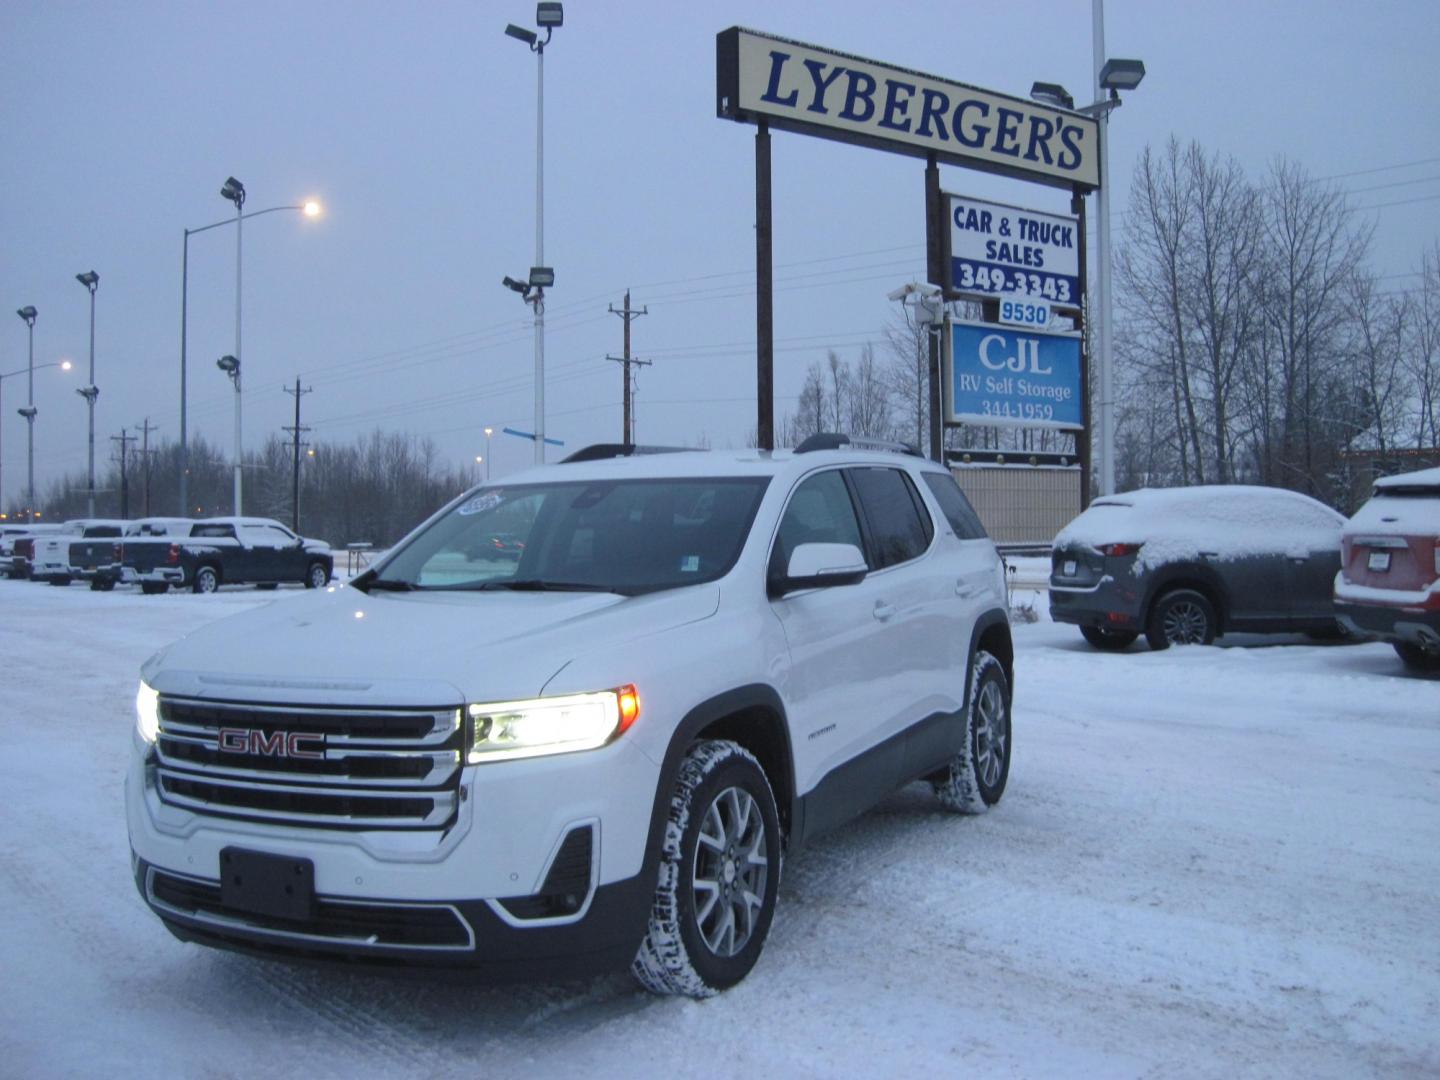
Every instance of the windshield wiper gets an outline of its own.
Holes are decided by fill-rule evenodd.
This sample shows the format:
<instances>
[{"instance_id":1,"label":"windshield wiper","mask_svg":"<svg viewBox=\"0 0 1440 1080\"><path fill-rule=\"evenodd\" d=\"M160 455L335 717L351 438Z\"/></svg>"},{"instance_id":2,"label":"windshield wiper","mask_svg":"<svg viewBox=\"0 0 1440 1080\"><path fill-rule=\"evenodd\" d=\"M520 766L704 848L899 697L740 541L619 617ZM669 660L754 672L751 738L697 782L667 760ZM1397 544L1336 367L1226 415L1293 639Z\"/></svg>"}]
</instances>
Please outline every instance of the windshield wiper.
<instances>
[{"instance_id":1,"label":"windshield wiper","mask_svg":"<svg viewBox=\"0 0 1440 1080\"><path fill-rule=\"evenodd\" d=\"M392 591L397 592L414 591L422 587L407 581L375 578L363 583L363 591Z\"/></svg>"},{"instance_id":2,"label":"windshield wiper","mask_svg":"<svg viewBox=\"0 0 1440 1080\"><path fill-rule=\"evenodd\" d=\"M519 591L594 592L603 592L623 594L627 591L621 587L587 583L556 581L535 578L525 579L493 580L477 584L474 588L480 591Z\"/></svg>"}]
</instances>

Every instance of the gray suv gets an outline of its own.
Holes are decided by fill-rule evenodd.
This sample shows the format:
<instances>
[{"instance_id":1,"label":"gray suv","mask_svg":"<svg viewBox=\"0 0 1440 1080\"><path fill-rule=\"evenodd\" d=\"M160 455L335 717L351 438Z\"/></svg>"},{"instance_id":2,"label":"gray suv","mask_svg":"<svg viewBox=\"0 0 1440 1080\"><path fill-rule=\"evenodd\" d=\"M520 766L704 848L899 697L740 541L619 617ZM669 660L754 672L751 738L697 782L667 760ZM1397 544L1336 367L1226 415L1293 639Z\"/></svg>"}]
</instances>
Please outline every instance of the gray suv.
<instances>
[{"instance_id":1,"label":"gray suv","mask_svg":"<svg viewBox=\"0 0 1440 1080\"><path fill-rule=\"evenodd\" d=\"M1099 498L1055 537L1049 586L1050 610L1053 621L1078 625L1084 638L1098 649L1126 649L1142 632L1153 650L1184 644L1208 644L1227 632L1306 632L1321 638L1340 634L1331 597L1332 584L1340 565L1340 533L1345 517L1312 499L1289 490L1237 485L1142 490Z\"/></svg>"}]
</instances>

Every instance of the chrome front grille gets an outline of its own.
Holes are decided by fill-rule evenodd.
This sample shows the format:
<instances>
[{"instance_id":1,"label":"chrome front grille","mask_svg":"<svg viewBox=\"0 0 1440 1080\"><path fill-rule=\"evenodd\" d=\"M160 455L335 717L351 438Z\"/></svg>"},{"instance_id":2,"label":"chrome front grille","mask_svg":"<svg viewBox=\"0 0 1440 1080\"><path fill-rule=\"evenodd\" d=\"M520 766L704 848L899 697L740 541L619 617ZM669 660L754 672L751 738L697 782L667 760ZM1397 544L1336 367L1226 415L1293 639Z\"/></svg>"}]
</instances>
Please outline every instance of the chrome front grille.
<instances>
[{"instance_id":1,"label":"chrome front grille","mask_svg":"<svg viewBox=\"0 0 1440 1080\"><path fill-rule=\"evenodd\" d=\"M459 709L363 709L257 705L160 696L157 783L164 803L202 813L324 828L385 829L443 828L453 821L458 803L462 755L462 715Z\"/></svg>"}]
</instances>

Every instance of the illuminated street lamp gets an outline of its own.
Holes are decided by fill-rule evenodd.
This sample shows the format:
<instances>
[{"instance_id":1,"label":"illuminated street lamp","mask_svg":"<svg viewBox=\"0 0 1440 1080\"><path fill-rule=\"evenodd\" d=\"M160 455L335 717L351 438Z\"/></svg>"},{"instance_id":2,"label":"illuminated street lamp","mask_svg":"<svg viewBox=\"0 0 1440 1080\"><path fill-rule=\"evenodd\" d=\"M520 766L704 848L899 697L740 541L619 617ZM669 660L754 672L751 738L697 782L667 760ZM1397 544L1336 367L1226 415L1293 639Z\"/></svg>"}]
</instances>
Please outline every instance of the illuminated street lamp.
<instances>
[{"instance_id":1,"label":"illuminated street lamp","mask_svg":"<svg viewBox=\"0 0 1440 1080\"><path fill-rule=\"evenodd\" d=\"M29 373L33 376L33 371L56 367L68 372L73 367L70 360L62 360L24 368L20 368L8 373L0 374L0 391L3 391L4 380L18 375L22 373ZM4 518L3 479L3 453L0 453L0 518ZM33 409L19 409L20 415L28 415L26 419L33 419ZM3 418L3 394L0 394L0 418ZM0 451L3 451L3 437L0 437ZM33 497L31 505L26 511L33 510Z\"/></svg>"},{"instance_id":2,"label":"illuminated street lamp","mask_svg":"<svg viewBox=\"0 0 1440 1080\"><path fill-rule=\"evenodd\" d=\"M183 230L182 263L182 300L180 362L179 500L179 513L188 516L187 367L188 261L188 241L190 236L233 223L237 224L238 235L239 221L281 211L298 211L311 218L321 215L322 207L318 201L311 199L299 204L288 204L245 213L237 212L237 216L197 228ZM243 185L230 177L222 188L221 194L229 200L237 191L243 205ZM236 353L238 357L240 332L239 323L240 296L239 289L239 239L237 234L237 297ZM240 474L238 461L235 473L235 498L238 515Z\"/></svg>"},{"instance_id":3,"label":"illuminated street lamp","mask_svg":"<svg viewBox=\"0 0 1440 1080\"><path fill-rule=\"evenodd\" d=\"M87 400L88 420L87 516L93 518L95 514L95 465L94 461L95 441L95 404L99 392L95 380L95 296L99 279L98 274L94 270L76 275L76 280L87 288L90 298L89 378L87 385L75 391Z\"/></svg>"},{"instance_id":4,"label":"illuminated street lamp","mask_svg":"<svg viewBox=\"0 0 1440 1080\"><path fill-rule=\"evenodd\" d=\"M536 257L525 284L506 277L503 284L519 293L533 307L535 332L534 443L536 464L544 464L545 431L544 422L544 289L553 285L554 270L544 265L543 244L544 233L543 224L543 55L555 29L563 25L563 4L554 0L543 0L537 4L536 20L539 27L545 31L544 41L540 40L536 32L509 23L504 33L525 44L537 57Z\"/></svg>"}]
</instances>

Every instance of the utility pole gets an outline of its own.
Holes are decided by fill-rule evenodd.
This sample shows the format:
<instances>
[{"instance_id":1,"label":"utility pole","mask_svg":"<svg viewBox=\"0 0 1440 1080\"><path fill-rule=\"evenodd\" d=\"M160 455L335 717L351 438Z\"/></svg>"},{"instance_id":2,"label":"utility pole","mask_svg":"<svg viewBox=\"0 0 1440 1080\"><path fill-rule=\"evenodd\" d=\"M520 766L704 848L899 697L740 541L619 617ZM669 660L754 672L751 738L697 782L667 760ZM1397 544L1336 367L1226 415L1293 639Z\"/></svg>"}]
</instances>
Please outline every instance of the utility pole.
<instances>
[{"instance_id":1,"label":"utility pole","mask_svg":"<svg viewBox=\"0 0 1440 1080\"><path fill-rule=\"evenodd\" d=\"M151 485L151 456L153 452L148 446L148 436L151 430L158 430L158 425L151 425L147 416L144 421L142 428L142 447L140 452L142 456L143 466L144 517L151 517L151 505L150 501Z\"/></svg>"},{"instance_id":2,"label":"utility pole","mask_svg":"<svg viewBox=\"0 0 1440 1080\"><path fill-rule=\"evenodd\" d=\"M294 425L282 429L292 433L293 459L292 488L292 530L299 534L298 511L299 485L300 469L301 433L311 429L300 425L301 397L305 394L312 392L313 388L302 388L298 375L294 387L282 387L283 392L293 395L295 403Z\"/></svg>"},{"instance_id":3,"label":"utility pole","mask_svg":"<svg viewBox=\"0 0 1440 1080\"><path fill-rule=\"evenodd\" d=\"M623 364L623 428L622 443L626 446L633 445L633 422L631 377L630 368L631 364L650 365L651 361L635 359L631 355L630 326L632 320L648 313L648 305L638 310L632 309L628 288L624 297L624 309L617 310L613 304L609 305L609 312L622 318L624 323L623 352L622 357L606 356L610 360Z\"/></svg>"},{"instance_id":4,"label":"utility pole","mask_svg":"<svg viewBox=\"0 0 1440 1080\"><path fill-rule=\"evenodd\" d=\"M135 441L137 437L128 435L127 429L123 428L120 436L111 436L111 441L119 443L121 487L121 501L120 516L128 520L128 479L127 464L129 453L129 443Z\"/></svg>"}]
</instances>

